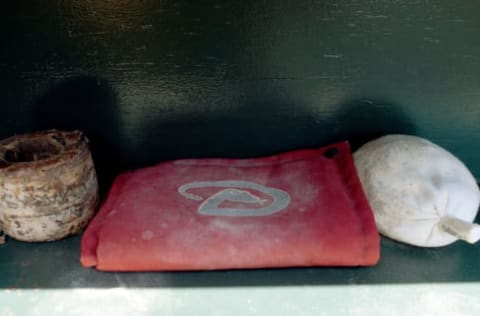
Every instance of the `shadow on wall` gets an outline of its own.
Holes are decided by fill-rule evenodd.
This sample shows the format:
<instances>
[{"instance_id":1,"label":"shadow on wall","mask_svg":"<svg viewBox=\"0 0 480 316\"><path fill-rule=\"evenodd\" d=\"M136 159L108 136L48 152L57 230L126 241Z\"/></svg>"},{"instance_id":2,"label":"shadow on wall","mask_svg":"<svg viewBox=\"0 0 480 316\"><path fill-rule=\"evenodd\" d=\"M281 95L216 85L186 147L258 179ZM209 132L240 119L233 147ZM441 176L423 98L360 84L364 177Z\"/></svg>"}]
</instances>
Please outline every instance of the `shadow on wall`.
<instances>
[{"instance_id":1,"label":"shadow on wall","mask_svg":"<svg viewBox=\"0 0 480 316\"><path fill-rule=\"evenodd\" d=\"M101 192L105 192L115 176L122 170L142 167L171 159L201 157L253 157L267 155L294 149L327 145L338 141L349 140L353 151L367 141L385 134L396 133L415 134L415 127L411 118L398 106L389 102L373 101L364 99L354 100L338 106L325 117L314 117L312 106L296 105L294 99L281 102L264 93L257 93L243 106L233 111L188 113L188 115L180 114L167 120L163 117L154 117L148 124L144 122L136 133L135 146L126 145L120 121L117 96L109 83L102 79L92 76L83 76L69 79L54 86L33 105L33 127L38 130L51 128L71 130L76 129L83 131L90 140L92 153L100 182Z\"/></svg>"},{"instance_id":2,"label":"shadow on wall","mask_svg":"<svg viewBox=\"0 0 480 316\"><path fill-rule=\"evenodd\" d=\"M345 103L339 108L338 113L335 119L336 123L336 138L349 140L353 151L368 141L387 134L416 134L416 127L412 118L405 113L400 106L387 102L379 100L374 101L369 99L361 99Z\"/></svg>"},{"instance_id":3,"label":"shadow on wall","mask_svg":"<svg viewBox=\"0 0 480 316\"><path fill-rule=\"evenodd\" d=\"M119 146L121 142L119 123L117 98L113 89L105 80L92 76L82 76L68 79L54 86L37 100L33 106L33 129L38 130L49 129L80 130L89 138L91 150L98 176L101 194L106 191L114 177L122 167L122 163L119 153Z\"/></svg>"},{"instance_id":4,"label":"shadow on wall","mask_svg":"<svg viewBox=\"0 0 480 316\"><path fill-rule=\"evenodd\" d=\"M218 157L241 158L263 156L296 149L322 146L347 139L354 150L369 140L388 134L396 133L415 134L416 129L412 120L399 106L386 102L376 102L368 100L355 100L339 106L331 114L324 117L313 117L312 109L305 106L298 106L293 116L291 109L294 103L284 104L277 102L249 100L248 104L238 108L234 111L219 113L201 113L177 116L167 121L161 117L153 118L151 124L145 127L135 152L148 152L148 155L132 155L128 160L134 168L150 165L163 160L183 158Z\"/></svg>"},{"instance_id":5,"label":"shadow on wall","mask_svg":"<svg viewBox=\"0 0 480 316\"><path fill-rule=\"evenodd\" d=\"M135 152L148 152L148 155L134 155L127 160L137 167L150 165L163 160L186 158L210 158L214 157L231 158L249 158L269 155L288 150L315 146L317 127L314 119L306 112L300 113L294 118L286 111L278 110L290 106L267 101L261 102L253 100L247 104L232 110L225 110L214 112L179 114L173 118L166 120L162 117L153 118L149 125L144 128L142 136L138 138L138 146Z\"/></svg>"}]
</instances>

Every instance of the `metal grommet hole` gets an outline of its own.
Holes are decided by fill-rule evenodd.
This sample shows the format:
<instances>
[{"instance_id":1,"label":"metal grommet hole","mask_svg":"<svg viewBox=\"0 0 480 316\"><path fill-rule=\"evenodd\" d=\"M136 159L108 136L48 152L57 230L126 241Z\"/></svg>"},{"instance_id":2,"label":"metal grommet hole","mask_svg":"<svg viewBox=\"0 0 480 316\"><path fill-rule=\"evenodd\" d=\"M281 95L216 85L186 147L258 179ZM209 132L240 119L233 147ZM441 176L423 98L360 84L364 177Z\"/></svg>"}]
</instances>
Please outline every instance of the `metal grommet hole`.
<instances>
[{"instance_id":1,"label":"metal grommet hole","mask_svg":"<svg viewBox=\"0 0 480 316\"><path fill-rule=\"evenodd\" d=\"M330 147L332 148L328 148L324 153L324 157L331 159L338 155L339 151L338 148L334 147Z\"/></svg>"}]
</instances>

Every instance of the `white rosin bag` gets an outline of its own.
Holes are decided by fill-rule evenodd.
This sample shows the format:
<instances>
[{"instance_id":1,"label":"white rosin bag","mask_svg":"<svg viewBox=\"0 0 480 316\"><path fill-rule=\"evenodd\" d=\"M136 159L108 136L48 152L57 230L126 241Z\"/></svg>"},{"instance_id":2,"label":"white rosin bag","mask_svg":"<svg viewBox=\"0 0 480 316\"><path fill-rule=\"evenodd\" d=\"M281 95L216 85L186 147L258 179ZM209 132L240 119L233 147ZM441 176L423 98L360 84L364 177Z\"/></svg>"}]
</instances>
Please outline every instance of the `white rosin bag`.
<instances>
[{"instance_id":1,"label":"white rosin bag","mask_svg":"<svg viewBox=\"0 0 480 316\"><path fill-rule=\"evenodd\" d=\"M480 190L473 176L462 162L446 150L420 137L405 135L387 135L365 144L354 153L355 164L366 195L374 212L376 224L380 233L395 240L422 247L436 247L448 245L460 238L472 244L480 239L480 226L472 223L476 216L480 202Z\"/></svg>"}]
</instances>

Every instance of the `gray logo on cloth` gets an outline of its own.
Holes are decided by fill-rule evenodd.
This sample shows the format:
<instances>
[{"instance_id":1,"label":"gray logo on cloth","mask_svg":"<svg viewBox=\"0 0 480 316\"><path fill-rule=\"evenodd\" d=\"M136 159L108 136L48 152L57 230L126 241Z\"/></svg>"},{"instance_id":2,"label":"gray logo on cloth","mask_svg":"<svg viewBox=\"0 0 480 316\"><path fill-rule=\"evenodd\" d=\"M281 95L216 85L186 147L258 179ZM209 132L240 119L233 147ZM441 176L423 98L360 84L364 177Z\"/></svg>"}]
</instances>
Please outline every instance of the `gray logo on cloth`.
<instances>
[{"instance_id":1,"label":"gray logo on cloth","mask_svg":"<svg viewBox=\"0 0 480 316\"><path fill-rule=\"evenodd\" d=\"M178 188L178 192L186 198L193 200L200 201L204 200L197 209L198 213L203 215L226 216L236 217L247 216L267 216L275 213L287 207L291 203L290 195L285 191L279 189L268 187L252 182L246 181L227 180L223 181L201 181L188 183L183 185ZM191 189L206 188L211 188L209 187L226 188L209 197L205 200L201 196L186 192ZM262 207L252 209L248 208L228 207L219 207L221 203L226 201L246 203L249 204L256 204ZM240 189L247 189L259 191L271 197L272 201L270 202L255 195L245 190ZM270 204L266 206L262 206L266 203Z\"/></svg>"}]
</instances>

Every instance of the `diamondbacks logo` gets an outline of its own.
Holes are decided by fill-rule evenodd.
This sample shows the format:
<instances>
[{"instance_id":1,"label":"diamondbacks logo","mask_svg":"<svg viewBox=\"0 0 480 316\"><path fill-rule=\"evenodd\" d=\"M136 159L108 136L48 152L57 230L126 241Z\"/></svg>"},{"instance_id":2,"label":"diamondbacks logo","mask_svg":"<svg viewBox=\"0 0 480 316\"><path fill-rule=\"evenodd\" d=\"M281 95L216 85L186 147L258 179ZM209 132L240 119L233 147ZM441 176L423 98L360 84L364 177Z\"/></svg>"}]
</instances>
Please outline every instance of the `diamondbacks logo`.
<instances>
[{"instance_id":1,"label":"diamondbacks logo","mask_svg":"<svg viewBox=\"0 0 480 316\"><path fill-rule=\"evenodd\" d=\"M253 182L232 180L227 180L223 181L205 181L191 182L183 185L178 188L178 192L187 199L198 201L204 200L198 207L197 212L202 215L239 217L244 216L267 216L285 209L290 203L291 199L289 194L285 191L278 189L264 186ZM224 188L206 199L198 195L187 192L192 189L207 188ZM225 202L237 202L249 204L257 204L258 208L224 207L219 206ZM252 191L258 191L270 197L271 201L260 197L250 192ZM251 191L241 190L243 189L248 189Z\"/></svg>"}]
</instances>

